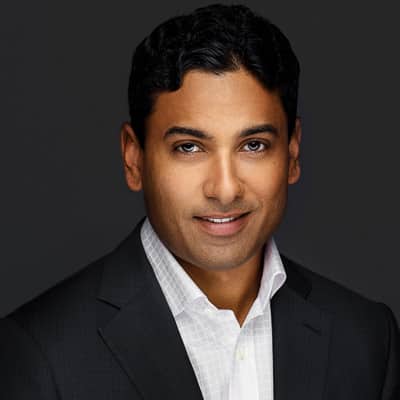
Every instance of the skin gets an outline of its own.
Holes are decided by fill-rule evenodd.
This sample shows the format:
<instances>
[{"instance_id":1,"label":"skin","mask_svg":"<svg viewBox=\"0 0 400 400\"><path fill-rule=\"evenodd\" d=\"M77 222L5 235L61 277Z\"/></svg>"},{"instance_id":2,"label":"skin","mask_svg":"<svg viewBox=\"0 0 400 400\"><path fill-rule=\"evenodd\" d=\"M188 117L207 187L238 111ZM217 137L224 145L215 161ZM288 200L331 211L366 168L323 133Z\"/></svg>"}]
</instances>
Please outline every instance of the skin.
<instances>
[{"instance_id":1,"label":"skin","mask_svg":"<svg viewBox=\"0 0 400 400\"><path fill-rule=\"evenodd\" d=\"M217 308L233 310L240 325L244 322L246 316L257 295L261 279L264 246L281 221L286 203L288 185L296 182L300 177L299 154L301 135L300 120L296 121L295 129L289 142L287 130L287 118L277 93L267 90L244 69L217 75L196 70L189 71L184 77L182 87L174 92L164 92L157 97L152 114L148 117L145 150L141 148L132 127L127 123L123 125L121 133L121 146L127 184L133 192L143 190L148 218L159 237L194 281ZM200 228L199 221L193 217L251 211L244 228L234 235L224 237L211 235ZM165 135L166 130L176 126L194 129L208 134L212 139L198 138L188 134ZM267 125L272 127L246 137L238 137L247 128Z\"/></svg>"}]
</instances>

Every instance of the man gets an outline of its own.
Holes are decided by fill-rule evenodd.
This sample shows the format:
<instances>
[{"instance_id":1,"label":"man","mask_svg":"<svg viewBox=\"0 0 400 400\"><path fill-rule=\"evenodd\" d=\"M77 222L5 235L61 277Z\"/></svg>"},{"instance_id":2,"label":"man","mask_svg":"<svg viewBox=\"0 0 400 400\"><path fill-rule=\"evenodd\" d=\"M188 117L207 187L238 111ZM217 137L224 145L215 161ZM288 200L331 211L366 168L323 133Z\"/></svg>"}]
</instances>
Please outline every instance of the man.
<instances>
[{"instance_id":1,"label":"man","mask_svg":"<svg viewBox=\"0 0 400 400\"><path fill-rule=\"evenodd\" d=\"M272 236L284 213L288 185L296 182L300 175L299 156L302 126L296 115L299 66L289 43L278 28L245 7L215 5L196 10L192 14L171 19L160 26L137 47L133 60L129 89L131 123L122 126L121 145L127 183L132 190L144 192L147 215L115 250L4 319L0 328L0 394L6 400L25 399L214 399L336 399L400 399L400 378L399 331L392 313L385 305L370 301L300 266L280 255Z\"/></svg>"}]
</instances>

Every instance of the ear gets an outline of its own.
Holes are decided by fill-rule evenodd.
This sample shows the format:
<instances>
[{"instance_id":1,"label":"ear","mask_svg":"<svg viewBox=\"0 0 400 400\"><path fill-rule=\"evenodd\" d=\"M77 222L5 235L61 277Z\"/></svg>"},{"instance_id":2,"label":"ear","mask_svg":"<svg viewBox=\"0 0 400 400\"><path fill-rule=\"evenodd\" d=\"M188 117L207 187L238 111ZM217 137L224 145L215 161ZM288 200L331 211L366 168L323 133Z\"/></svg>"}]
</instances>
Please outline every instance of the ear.
<instances>
[{"instance_id":1,"label":"ear","mask_svg":"<svg viewBox=\"0 0 400 400\"><path fill-rule=\"evenodd\" d=\"M129 123L123 123L121 130L121 149L123 162L126 181L129 188L133 191L140 191L142 188L143 155L143 150L140 145L135 133Z\"/></svg>"},{"instance_id":2,"label":"ear","mask_svg":"<svg viewBox=\"0 0 400 400\"><path fill-rule=\"evenodd\" d=\"M288 183L292 184L296 183L299 179L301 174L300 162L299 161L300 152L301 132L301 122L299 117L297 117L295 123L295 127L289 142L289 162L288 179Z\"/></svg>"}]
</instances>

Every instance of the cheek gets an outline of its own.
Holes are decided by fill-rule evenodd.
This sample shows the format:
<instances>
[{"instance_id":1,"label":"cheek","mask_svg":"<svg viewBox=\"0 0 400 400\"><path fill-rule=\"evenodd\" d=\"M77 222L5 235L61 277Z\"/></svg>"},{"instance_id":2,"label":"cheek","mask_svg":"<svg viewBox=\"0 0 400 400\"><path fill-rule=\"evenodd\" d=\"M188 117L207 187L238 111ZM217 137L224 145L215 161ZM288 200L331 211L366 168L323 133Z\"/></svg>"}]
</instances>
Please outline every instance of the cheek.
<instances>
[{"instance_id":1,"label":"cheek","mask_svg":"<svg viewBox=\"0 0 400 400\"><path fill-rule=\"evenodd\" d=\"M250 191L254 193L262 201L272 201L275 199L280 199L285 193L285 189L287 186L287 169L284 162L280 161L268 163L255 170L253 169L247 173L247 181Z\"/></svg>"},{"instance_id":2,"label":"cheek","mask_svg":"<svg viewBox=\"0 0 400 400\"><path fill-rule=\"evenodd\" d=\"M154 209L161 213L160 204L164 210L168 210L170 216L177 213L181 213L192 205L198 195L196 192L198 176L194 170L191 174L190 171L183 173L182 168L168 167L165 164L157 166L154 165L146 179L147 182L146 187L148 193L152 193L148 200Z\"/></svg>"}]
</instances>

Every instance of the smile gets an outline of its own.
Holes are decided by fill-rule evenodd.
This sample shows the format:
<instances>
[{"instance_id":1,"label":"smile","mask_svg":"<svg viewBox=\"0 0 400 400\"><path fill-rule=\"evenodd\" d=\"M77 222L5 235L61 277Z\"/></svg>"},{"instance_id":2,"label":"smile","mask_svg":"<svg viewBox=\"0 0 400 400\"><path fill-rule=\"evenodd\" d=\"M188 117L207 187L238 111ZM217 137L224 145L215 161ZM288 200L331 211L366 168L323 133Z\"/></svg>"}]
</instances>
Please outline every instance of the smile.
<instances>
[{"instance_id":1,"label":"smile","mask_svg":"<svg viewBox=\"0 0 400 400\"><path fill-rule=\"evenodd\" d=\"M206 218L201 218L201 219L209 221L215 223L224 223L233 221L241 217L239 216L240 217L224 218L210 218L204 217Z\"/></svg>"},{"instance_id":2,"label":"smile","mask_svg":"<svg viewBox=\"0 0 400 400\"><path fill-rule=\"evenodd\" d=\"M209 234L213 236L231 236L241 231L247 223L249 219L250 212L234 217L226 218L196 217L195 218L202 230Z\"/></svg>"}]
</instances>

